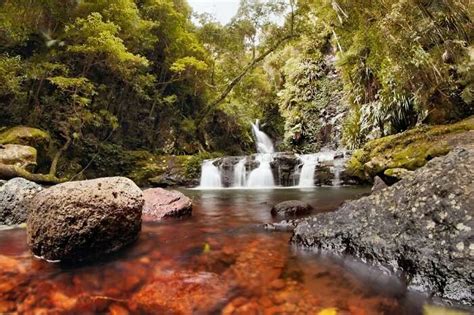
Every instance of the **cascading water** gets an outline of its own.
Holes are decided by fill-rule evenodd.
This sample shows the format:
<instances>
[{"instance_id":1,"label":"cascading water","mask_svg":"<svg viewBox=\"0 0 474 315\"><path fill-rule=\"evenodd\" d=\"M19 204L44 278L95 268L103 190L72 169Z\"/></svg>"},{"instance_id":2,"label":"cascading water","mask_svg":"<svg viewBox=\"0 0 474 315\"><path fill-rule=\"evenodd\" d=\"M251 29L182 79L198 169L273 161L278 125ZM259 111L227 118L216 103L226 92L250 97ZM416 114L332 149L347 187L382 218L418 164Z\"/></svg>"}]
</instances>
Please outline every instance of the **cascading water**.
<instances>
[{"instance_id":1,"label":"cascading water","mask_svg":"<svg viewBox=\"0 0 474 315\"><path fill-rule=\"evenodd\" d=\"M270 163L274 160L272 154L258 154L256 157L256 161L260 162L259 166L250 173L247 184L247 187L258 188L269 188L275 186L273 174Z\"/></svg>"},{"instance_id":2,"label":"cascading water","mask_svg":"<svg viewBox=\"0 0 474 315\"><path fill-rule=\"evenodd\" d=\"M341 186L341 184L340 175L344 168L345 160L343 159L337 159L335 160L334 161L334 165L332 171L334 175L334 180L333 178L332 185L335 186Z\"/></svg>"},{"instance_id":3,"label":"cascading water","mask_svg":"<svg viewBox=\"0 0 474 315\"><path fill-rule=\"evenodd\" d=\"M301 187L314 187L314 175L318 161L318 155L316 154L311 154L309 155L303 155L299 156L300 159L303 163L300 174L298 186Z\"/></svg>"},{"instance_id":4,"label":"cascading water","mask_svg":"<svg viewBox=\"0 0 474 315\"><path fill-rule=\"evenodd\" d=\"M252 131L255 137L257 150L257 153L268 154L273 154L274 152L274 147L272 142L268 135L261 131L260 128L259 124L259 120L256 120L255 124L252 123Z\"/></svg>"},{"instance_id":5,"label":"cascading water","mask_svg":"<svg viewBox=\"0 0 474 315\"><path fill-rule=\"evenodd\" d=\"M303 188L327 185L340 186L342 174L346 160L343 153L325 149L317 153L297 156L286 152L275 153L273 143L269 136L260 130L259 120L251 124L257 150L257 154L245 157L227 157L216 160L207 160L203 162L202 167L201 179L199 188L208 189L214 189L226 187L239 188L273 188L277 185ZM248 171L249 166L252 170Z\"/></svg>"},{"instance_id":6,"label":"cascading water","mask_svg":"<svg viewBox=\"0 0 474 315\"><path fill-rule=\"evenodd\" d=\"M200 183L200 188L219 188L223 187L222 182L222 181L219 169L214 164L214 160L205 160L202 165Z\"/></svg>"},{"instance_id":7,"label":"cascading water","mask_svg":"<svg viewBox=\"0 0 474 315\"><path fill-rule=\"evenodd\" d=\"M314 180L315 180L314 176L316 168L318 165L324 162L329 162L333 164L330 169L334 176L332 183L333 186L340 186L341 183L340 178L340 174L344 168L345 160L343 159L336 159L337 151L328 150L324 150L314 154L302 155L298 158L304 163L301 169L298 187L315 187Z\"/></svg>"},{"instance_id":8,"label":"cascading water","mask_svg":"<svg viewBox=\"0 0 474 315\"><path fill-rule=\"evenodd\" d=\"M247 159L243 157L234 167L233 175L234 175L233 183L233 187L245 187L247 182L246 165Z\"/></svg>"},{"instance_id":9,"label":"cascading water","mask_svg":"<svg viewBox=\"0 0 474 315\"><path fill-rule=\"evenodd\" d=\"M250 173L246 186L254 188L274 187L275 185L273 174L270 163L273 161L274 147L272 142L270 138L264 132L260 130L259 121L257 120L255 124L251 124L253 133L255 137L257 152L258 152L255 158L256 161L259 162L259 166Z\"/></svg>"}]
</instances>

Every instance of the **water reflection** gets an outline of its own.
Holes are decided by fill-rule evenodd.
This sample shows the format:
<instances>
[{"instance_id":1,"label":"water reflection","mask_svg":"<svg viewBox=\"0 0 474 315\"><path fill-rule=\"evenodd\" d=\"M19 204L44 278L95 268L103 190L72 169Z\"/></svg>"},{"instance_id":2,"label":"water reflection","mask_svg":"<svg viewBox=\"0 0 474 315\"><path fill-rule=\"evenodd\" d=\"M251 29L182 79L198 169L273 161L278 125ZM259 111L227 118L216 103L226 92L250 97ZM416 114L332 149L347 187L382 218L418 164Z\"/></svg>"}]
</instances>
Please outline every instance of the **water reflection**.
<instances>
[{"instance_id":1,"label":"water reflection","mask_svg":"<svg viewBox=\"0 0 474 315\"><path fill-rule=\"evenodd\" d=\"M136 244L106 260L92 265L71 268L46 263L32 258L26 247L24 230L19 229L0 232L0 312L39 313L47 310L62 313L109 313L116 314L139 313L172 314L315 314L326 308L336 308L340 314L419 314L421 298L409 295L398 280L375 271L353 261L330 256L305 252L288 246L289 233L270 233L263 231L260 224L271 222L270 208L277 202L293 199L303 200L314 206L317 212L333 210L344 200L358 197L367 190L358 188L320 188L308 190L293 189L285 190L253 190L184 191L194 199L193 217L185 220L168 221L158 224L145 224L140 238Z\"/></svg>"}]
</instances>

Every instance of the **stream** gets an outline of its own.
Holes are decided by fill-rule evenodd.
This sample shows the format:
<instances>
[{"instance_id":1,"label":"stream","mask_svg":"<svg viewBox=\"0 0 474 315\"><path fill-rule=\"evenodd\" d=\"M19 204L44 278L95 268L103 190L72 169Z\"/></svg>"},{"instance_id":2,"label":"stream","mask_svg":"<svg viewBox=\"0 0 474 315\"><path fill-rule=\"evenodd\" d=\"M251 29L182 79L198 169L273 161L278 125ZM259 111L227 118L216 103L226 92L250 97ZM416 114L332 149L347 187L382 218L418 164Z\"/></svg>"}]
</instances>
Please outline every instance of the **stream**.
<instances>
[{"instance_id":1,"label":"stream","mask_svg":"<svg viewBox=\"0 0 474 315\"><path fill-rule=\"evenodd\" d=\"M330 311L337 308L338 314L421 314L421 307L425 301L422 296L410 292L395 278L349 259L301 250L289 245L290 233L265 231L261 224L273 222L270 212L271 206L281 201L296 199L308 202L318 212L333 211L345 200L358 198L369 190L361 187L321 187L308 189L263 189L251 190L231 189L209 190L181 190L193 199L193 217L180 220L169 220L162 223L144 223L140 237L136 243L103 261L90 265L72 267L46 263L31 256L27 248L25 229L0 230L0 265L3 269L0 273L0 310L13 309L21 313L26 312L56 311L60 313L106 313L117 314L138 313L183 314L316 314L322 310Z\"/></svg>"}]
</instances>

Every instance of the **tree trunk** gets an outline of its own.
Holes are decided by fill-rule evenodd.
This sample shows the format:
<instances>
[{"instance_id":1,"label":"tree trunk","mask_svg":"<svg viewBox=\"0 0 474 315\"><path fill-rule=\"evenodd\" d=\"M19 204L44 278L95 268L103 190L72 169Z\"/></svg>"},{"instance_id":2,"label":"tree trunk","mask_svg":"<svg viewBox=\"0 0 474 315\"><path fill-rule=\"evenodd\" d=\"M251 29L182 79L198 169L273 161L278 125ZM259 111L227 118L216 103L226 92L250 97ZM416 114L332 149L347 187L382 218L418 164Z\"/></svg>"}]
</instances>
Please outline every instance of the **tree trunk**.
<instances>
[{"instance_id":1,"label":"tree trunk","mask_svg":"<svg viewBox=\"0 0 474 315\"><path fill-rule=\"evenodd\" d=\"M68 137L66 142L62 148L56 152L56 153L52 161L49 173L49 177L50 176L56 177L58 163L61 156L69 147L72 141L73 140L69 137Z\"/></svg>"}]
</instances>

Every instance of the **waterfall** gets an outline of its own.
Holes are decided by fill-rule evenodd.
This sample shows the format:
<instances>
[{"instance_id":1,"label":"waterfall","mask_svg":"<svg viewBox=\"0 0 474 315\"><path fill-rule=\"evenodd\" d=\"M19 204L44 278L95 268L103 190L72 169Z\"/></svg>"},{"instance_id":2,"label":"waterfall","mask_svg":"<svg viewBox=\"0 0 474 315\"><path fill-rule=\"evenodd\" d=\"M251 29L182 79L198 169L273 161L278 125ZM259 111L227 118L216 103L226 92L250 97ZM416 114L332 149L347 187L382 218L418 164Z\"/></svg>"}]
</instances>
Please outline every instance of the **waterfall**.
<instances>
[{"instance_id":1,"label":"waterfall","mask_svg":"<svg viewBox=\"0 0 474 315\"><path fill-rule=\"evenodd\" d=\"M298 186L301 187L314 187L314 176L317 164L318 164L318 155L316 154L312 154L308 155L303 155L299 156L300 159L303 163L300 174Z\"/></svg>"},{"instance_id":2,"label":"waterfall","mask_svg":"<svg viewBox=\"0 0 474 315\"><path fill-rule=\"evenodd\" d=\"M335 159L334 161L334 165L332 169L333 175L334 173L334 178L332 182L332 185L335 186L340 186L341 184L340 175L344 168L345 160L343 159Z\"/></svg>"},{"instance_id":3,"label":"waterfall","mask_svg":"<svg viewBox=\"0 0 474 315\"><path fill-rule=\"evenodd\" d=\"M260 128L259 124L259 120L256 120L255 124L252 123L252 130L255 137L257 150L257 153L267 154L271 154L274 153L274 147L272 142L268 135L261 131Z\"/></svg>"},{"instance_id":4,"label":"waterfall","mask_svg":"<svg viewBox=\"0 0 474 315\"><path fill-rule=\"evenodd\" d=\"M245 165L247 160L246 158L242 158L234 167L233 176L234 174L233 183L233 187L245 187L247 182L246 165Z\"/></svg>"},{"instance_id":5,"label":"waterfall","mask_svg":"<svg viewBox=\"0 0 474 315\"><path fill-rule=\"evenodd\" d=\"M346 161L345 152L332 150L325 148L318 153L301 155L285 152L275 153L273 143L269 136L260 130L259 120L251 124L257 150L257 153L251 156L237 156L225 157L213 160L205 160L202 164L200 184L199 188L206 189L214 189L226 187L249 189L260 188L293 187L307 188L326 185L339 186L345 182L344 166Z\"/></svg>"},{"instance_id":6,"label":"waterfall","mask_svg":"<svg viewBox=\"0 0 474 315\"><path fill-rule=\"evenodd\" d=\"M340 173L344 170L345 159L336 159L337 152L330 150L323 150L318 153L298 156L303 163L303 167L301 169L298 187L314 187L314 177L315 171L317 166L323 162L332 162L332 166L330 168L331 173L334 175L334 179L332 181L332 186L340 186L341 183L340 178Z\"/></svg>"},{"instance_id":7,"label":"waterfall","mask_svg":"<svg viewBox=\"0 0 474 315\"><path fill-rule=\"evenodd\" d=\"M218 168L213 164L215 160L205 160L202 165L201 174L200 184L200 188L219 188L223 187L220 172Z\"/></svg>"},{"instance_id":8,"label":"waterfall","mask_svg":"<svg viewBox=\"0 0 474 315\"><path fill-rule=\"evenodd\" d=\"M256 155L256 161L260 162L259 166L250 173L247 184L247 187L258 188L262 188L273 187L275 186L273 174L270 163L274 160L272 154L265 154L261 153Z\"/></svg>"},{"instance_id":9,"label":"waterfall","mask_svg":"<svg viewBox=\"0 0 474 315\"><path fill-rule=\"evenodd\" d=\"M274 146L271 140L267 134L260 130L259 121L260 120L256 120L255 124L252 123L252 131L254 135L257 149L257 154L255 159L259 162L259 166L250 173L247 183L247 187L254 187L258 188L267 187L274 187L275 185L273 174L270 163L273 161Z\"/></svg>"}]
</instances>

